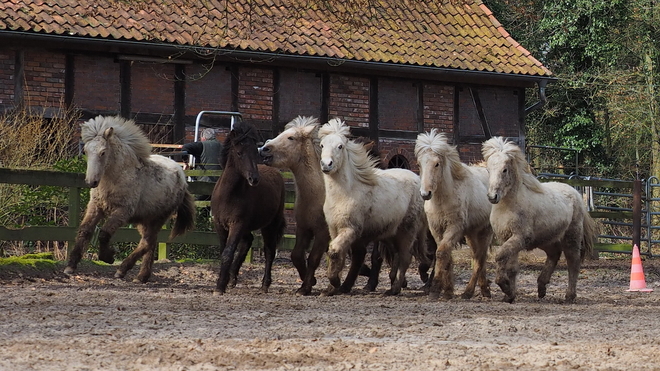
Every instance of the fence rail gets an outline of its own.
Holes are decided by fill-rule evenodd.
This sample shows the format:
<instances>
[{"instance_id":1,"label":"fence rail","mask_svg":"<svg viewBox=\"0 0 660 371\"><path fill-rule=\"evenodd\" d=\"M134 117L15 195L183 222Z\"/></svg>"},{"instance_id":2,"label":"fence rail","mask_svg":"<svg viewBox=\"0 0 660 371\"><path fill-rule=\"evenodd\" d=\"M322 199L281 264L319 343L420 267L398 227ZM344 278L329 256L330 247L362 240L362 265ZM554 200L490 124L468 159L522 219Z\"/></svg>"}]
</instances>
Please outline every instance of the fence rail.
<instances>
[{"instance_id":1,"label":"fence rail","mask_svg":"<svg viewBox=\"0 0 660 371\"><path fill-rule=\"evenodd\" d=\"M89 188L84 181L85 175L81 173L72 173L44 170L32 170L0 168L0 183L29 185L34 186L54 186L68 188L68 226L26 226L16 229L0 226L0 241L68 241L69 247L73 246L80 221L82 207L81 202L81 191L85 188ZM169 230L164 229L158 235L159 250L158 259L167 258L168 243L178 243L194 245L218 245L218 238L216 232L204 231L191 231L172 240L169 239ZM137 243L141 238L136 228L122 227L112 236L111 243L122 242L132 242ZM189 192L198 195L211 195L214 186L212 182L189 182ZM191 176L212 175L219 176L222 171L187 170L186 175ZM291 247L293 236L286 235L281 247L286 249ZM289 209L293 208L293 201L289 195L285 207ZM253 246L260 247L261 240L258 235ZM208 202L198 202L198 206L208 206ZM290 179L292 174L283 172L283 176Z\"/></svg>"}]
</instances>

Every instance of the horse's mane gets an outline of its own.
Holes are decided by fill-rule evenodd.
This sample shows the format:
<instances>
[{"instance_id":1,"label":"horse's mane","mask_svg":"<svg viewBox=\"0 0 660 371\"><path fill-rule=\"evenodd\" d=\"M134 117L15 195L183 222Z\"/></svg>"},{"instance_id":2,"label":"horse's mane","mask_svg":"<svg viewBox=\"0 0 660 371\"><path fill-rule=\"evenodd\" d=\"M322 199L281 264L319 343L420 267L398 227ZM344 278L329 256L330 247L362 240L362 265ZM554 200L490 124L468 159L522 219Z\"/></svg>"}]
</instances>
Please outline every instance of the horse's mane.
<instances>
[{"instance_id":1,"label":"horse's mane","mask_svg":"<svg viewBox=\"0 0 660 371\"><path fill-rule=\"evenodd\" d=\"M235 144L247 139L253 140L255 144L260 141L260 136L254 125L242 121L233 125L229 134L226 138L219 157L220 167L225 168L227 163L230 149Z\"/></svg>"},{"instance_id":2,"label":"horse's mane","mask_svg":"<svg viewBox=\"0 0 660 371\"><path fill-rule=\"evenodd\" d=\"M511 141L498 136L499 137L494 137L485 142L482 147L482 153L485 160L487 161L489 157L497 153L502 153L514 161L516 168L520 170L519 173L521 176L523 185L535 192L542 193L542 185L534 175L521 149L518 145Z\"/></svg>"},{"instance_id":3,"label":"horse's mane","mask_svg":"<svg viewBox=\"0 0 660 371\"><path fill-rule=\"evenodd\" d=\"M333 118L319 129L319 139L328 135L335 134L343 137L346 151L347 151L347 160L354 170L354 174L359 181L372 186L376 183L377 175L376 169L377 169L378 160L369 155L365 147L361 144L349 139L350 132L350 128L344 124L344 122L337 118Z\"/></svg>"},{"instance_id":4,"label":"horse's mane","mask_svg":"<svg viewBox=\"0 0 660 371\"><path fill-rule=\"evenodd\" d=\"M89 120L81 125L81 137L84 143L91 141L96 137L104 134L107 129L113 127L113 136L116 136L120 142L132 149L139 158L146 158L151 155L152 148L149 140L141 128L137 126L133 120L129 120L118 116L99 116Z\"/></svg>"},{"instance_id":5,"label":"horse's mane","mask_svg":"<svg viewBox=\"0 0 660 371\"><path fill-rule=\"evenodd\" d=\"M445 158L449 161L452 178L456 180L464 179L467 174L457 150L455 146L449 144L445 134L434 128L429 132L418 134L414 152L415 156L418 157L424 151L431 151Z\"/></svg>"},{"instance_id":6,"label":"horse's mane","mask_svg":"<svg viewBox=\"0 0 660 371\"><path fill-rule=\"evenodd\" d=\"M319 133L320 124L317 118L311 117L302 116L298 116L285 125L284 131L293 128L304 128L313 126L315 128L308 134L312 141L314 150L316 153L316 158L320 157L320 153L321 153ZM303 132L303 129L298 132Z\"/></svg>"}]
</instances>

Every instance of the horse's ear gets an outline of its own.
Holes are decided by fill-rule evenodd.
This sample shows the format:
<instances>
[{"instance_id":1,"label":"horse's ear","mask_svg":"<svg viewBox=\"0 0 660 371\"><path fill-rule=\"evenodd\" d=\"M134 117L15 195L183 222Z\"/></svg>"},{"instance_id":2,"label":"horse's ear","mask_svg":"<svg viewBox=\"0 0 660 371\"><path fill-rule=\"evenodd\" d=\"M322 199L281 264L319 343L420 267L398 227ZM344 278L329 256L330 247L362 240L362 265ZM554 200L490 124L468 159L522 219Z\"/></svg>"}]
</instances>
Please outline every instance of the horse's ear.
<instances>
[{"instance_id":1,"label":"horse's ear","mask_svg":"<svg viewBox=\"0 0 660 371\"><path fill-rule=\"evenodd\" d=\"M114 127L109 127L109 128L105 130L103 134L103 138L107 140L113 133L114 129Z\"/></svg>"}]
</instances>

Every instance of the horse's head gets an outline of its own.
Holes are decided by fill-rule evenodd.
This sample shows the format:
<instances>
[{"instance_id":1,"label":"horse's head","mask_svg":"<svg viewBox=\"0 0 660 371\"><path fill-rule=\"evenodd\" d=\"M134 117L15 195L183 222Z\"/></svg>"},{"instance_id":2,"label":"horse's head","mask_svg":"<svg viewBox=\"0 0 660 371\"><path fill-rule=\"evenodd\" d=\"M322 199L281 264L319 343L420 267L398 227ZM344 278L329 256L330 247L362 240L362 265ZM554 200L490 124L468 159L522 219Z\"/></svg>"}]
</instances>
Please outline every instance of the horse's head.
<instances>
[{"instance_id":1,"label":"horse's head","mask_svg":"<svg viewBox=\"0 0 660 371\"><path fill-rule=\"evenodd\" d=\"M420 178L421 178L420 193L424 200L430 200L437 188L439 183L447 185L452 179L461 179L466 175L455 147L449 144L444 133L439 132L433 128L430 133L423 133L418 135L415 146L415 154L419 166Z\"/></svg>"},{"instance_id":2,"label":"horse's head","mask_svg":"<svg viewBox=\"0 0 660 371\"><path fill-rule=\"evenodd\" d=\"M319 132L321 152L321 158L320 162L321 168L324 173L329 174L336 172L342 165L343 157L345 156L346 146L348 143L348 135L351 133L349 127L344 124L344 122L337 118L331 120L326 124L322 126Z\"/></svg>"},{"instance_id":3,"label":"horse's head","mask_svg":"<svg viewBox=\"0 0 660 371\"><path fill-rule=\"evenodd\" d=\"M483 143L482 152L485 160L489 175L488 199L493 204L499 203L519 181L518 176L518 165L522 156L521 150L515 143L505 140L500 137L494 137Z\"/></svg>"},{"instance_id":4,"label":"horse's head","mask_svg":"<svg viewBox=\"0 0 660 371\"><path fill-rule=\"evenodd\" d=\"M109 147L109 141L112 136L114 131L113 127L109 127L104 131L102 135L98 135L91 140L85 143L84 149L87 159L87 165L85 181L92 188L97 187L103 175L107 165L111 160L112 152Z\"/></svg>"},{"instance_id":5,"label":"horse's head","mask_svg":"<svg viewBox=\"0 0 660 371\"><path fill-rule=\"evenodd\" d=\"M247 181L250 186L254 186L258 184L260 179L257 165L261 160L259 154L258 145L259 137L256 128L252 125L243 122L233 125L233 126L224 144L221 157L225 171L233 169L241 174Z\"/></svg>"},{"instance_id":6,"label":"horse's head","mask_svg":"<svg viewBox=\"0 0 660 371\"><path fill-rule=\"evenodd\" d=\"M264 164L275 167L293 168L301 161L310 158L318 158L318 121L316 118L299 116L286 125L285 130L276 137L267 141L259 150L259 152L263 159Z\"/></svg>"}]
</instances>

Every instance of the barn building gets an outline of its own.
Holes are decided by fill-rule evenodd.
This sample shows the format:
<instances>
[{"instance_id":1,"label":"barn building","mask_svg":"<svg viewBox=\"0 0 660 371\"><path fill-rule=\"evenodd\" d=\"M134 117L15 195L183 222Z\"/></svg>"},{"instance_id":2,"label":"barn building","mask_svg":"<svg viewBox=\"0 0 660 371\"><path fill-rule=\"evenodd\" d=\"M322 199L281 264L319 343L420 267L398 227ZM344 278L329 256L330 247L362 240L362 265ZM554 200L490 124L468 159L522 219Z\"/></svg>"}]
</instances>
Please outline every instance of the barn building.
<instances>
[{"instance_id":1,"label":"barn building","mask_svg":"<svg viewBox=\"0 0 660 371\"><path fill-rule=\"evenodd\" d=\"M465 161L479 160L481 142L494 134L510 137L525 147L525 114L543 104L545 84L553 79L551 72L510 36L480 0L448 1L340 1L252 0L4 0L0 5L0 112L24 104L48 118L69 106L81 111L84 119L100 114L120 114L148 127L154 141L181 143L191 141L196 114L203 110L237 111L260 128L266 138L277 134L287 122L299 115L318 116L322 122L338 116L351 125L353 134L374 138L383 159L388 165L416 169L413 156L414 141L418 133L436 128L444 132L457 144ZM525 105L526 88L537 92L538 102ZM224 125L223 120L207 116L202 125Z\"/></svg>"}]
</instances>

